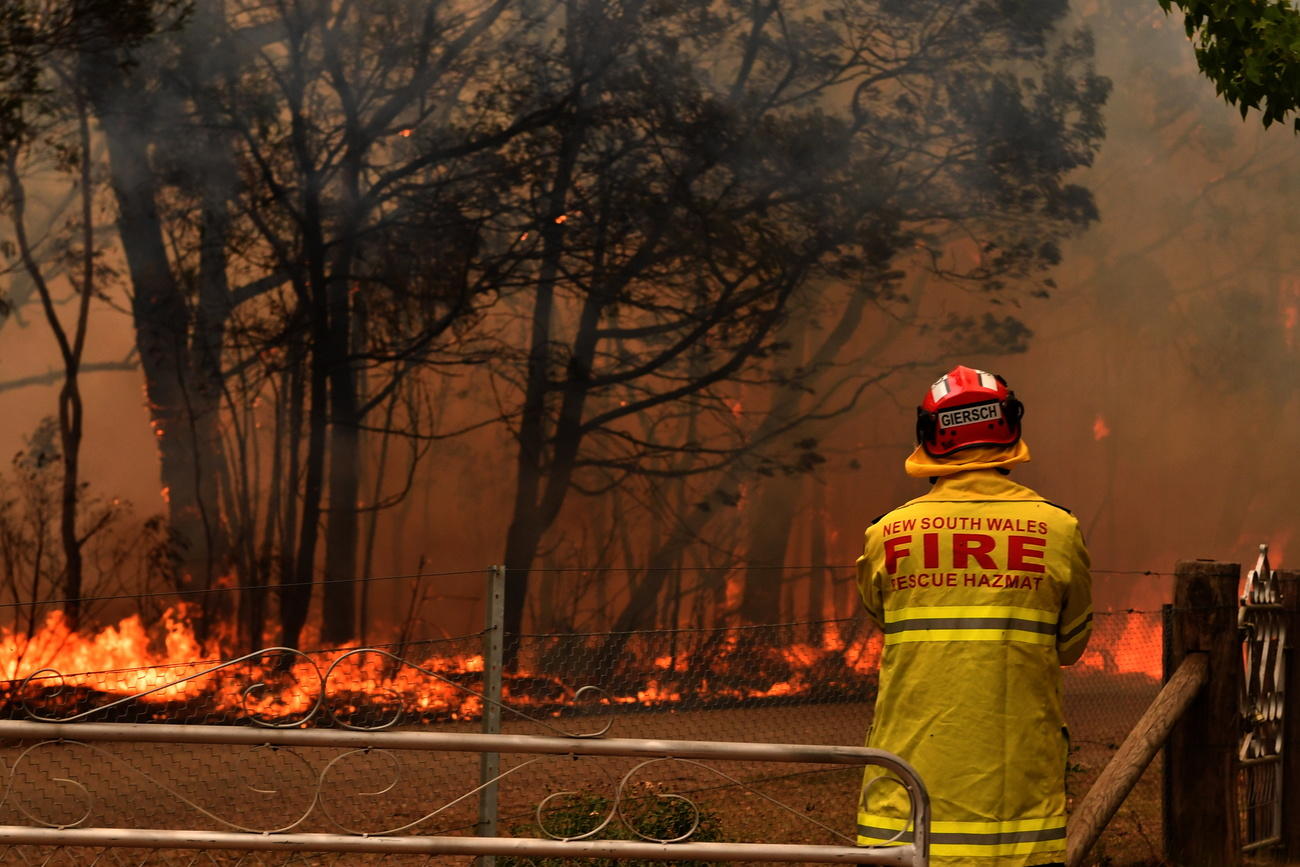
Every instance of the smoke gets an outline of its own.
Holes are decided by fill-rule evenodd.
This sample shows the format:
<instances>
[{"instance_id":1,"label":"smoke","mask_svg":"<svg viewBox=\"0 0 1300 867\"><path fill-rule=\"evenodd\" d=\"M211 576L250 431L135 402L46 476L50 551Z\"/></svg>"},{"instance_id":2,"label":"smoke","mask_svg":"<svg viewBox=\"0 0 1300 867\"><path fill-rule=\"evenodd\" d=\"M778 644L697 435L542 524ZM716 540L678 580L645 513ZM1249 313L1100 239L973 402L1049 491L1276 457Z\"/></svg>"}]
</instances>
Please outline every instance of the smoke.
<instances>
[{"instance_id":1,"label":"smoke","mask_svg":"<svg viewBox=\"0 0 1300 867\"><path fill-rule=\"evenodd\" d=\"M1091 28L1098 72L1116 82L1104 112L1106 138L1095 161L1069 178L1095 195L1098 219L1082 236L1061 242L1050 295L990 310L987 301L925 275L926 253L909 262L902 282L921 308L914 319L886 297L839 362L849 366L872 341L894 341L875 361L882 375L806 454L814 454L789 486L797 504L785 565L851 564L868 521L924 489L902 474L916 404L926 384L957 360L1004 374L1028 407L1024 428L1035 458L1015 476L1078 515L1094 556L1098 606L1152 608L1168 596L1170 573L1176 560L1197 557L1248 561L1258 541L1274 544L1274 563L1285 556L1298 518L1287 497L1300 478L1286 432L1297 430L1296 370L1300 267L1290 240L1297 228L1291 133L1240 120L1197 72L1179 21L1144 7L1099 0L1075 5L1070 25ZM455 571L463 574L376 586L374 618L393 624L415 613L428 633L463 634L480 628L483 568L500 559L513 487L510 435L499 428L444 441L410 473L409 455L397 448L386 470L385 489L411 492L379 519L372 572L381 575ZM137 372L104 372L86 377L88 426L84 473L94 491L135 501L139 512L161 511L157 460ZM616 504L611 497L571 498L541 554L542 567L637 566L640 553L696 504L691 487L679 502L657 502L650 484ZM54 385L2 388L58 366L54 346L24 306L0 326L1 455L11 455L55 404ZM726 598L715 553L729 549L733 570L762 478L754 475L684 564L697 571L681 592ZM629 580L551 577L538 590L582 615L565 623L593 623L627 597ZM441 430L471 422L497 399L485 373L466 372L453 380L429 379ZM790 615L815 617L855 611L852 588L841 569L832 575L801 573L785 588ZM133 342L129 319L107 306L96 306L88 360L121 359ZM766 385L737 386L738 420L769 404ZM952 331L977 331L987 339L961 342L968 356L951 358ZM635 511L649 504L661 511L658 524ZM815 581L828 584L819 604L812 602Z\"/></svg>"},{"instance_id":2,"label":"smoke","mask_svg":"<svg viewBox=\"0 0 1300 867\"><path fill-rule=\"evenodd\" d=\"M1296 268L1293 158L1295 143L1289 130L1264 131L1254 116L1243 122L1197 72L1179 19L1117 3L1080 4L1079 18L1096 33L1099 71L1118 82L1106 109L1107 138L1094 167L1079 173L1079 182L1095 190L1101 219L1086 235L1064 245L1055 298L1023 311L1035 335L1026 353L995 362L1029 407L1024 426L1036 460L1017 476L1078 514L1098 568L1122 572L1171 572L1176 559L1203 557L1252 563L1257 543L1272 542L1274 564L1283 556L1298 516L1286 502L1300 472L1287 453L1297 411L1293 330ZM1098 574L1100 604L1149 608L1167 597L1169 581L1156 576Z\"/></svg>"}]
</instances>

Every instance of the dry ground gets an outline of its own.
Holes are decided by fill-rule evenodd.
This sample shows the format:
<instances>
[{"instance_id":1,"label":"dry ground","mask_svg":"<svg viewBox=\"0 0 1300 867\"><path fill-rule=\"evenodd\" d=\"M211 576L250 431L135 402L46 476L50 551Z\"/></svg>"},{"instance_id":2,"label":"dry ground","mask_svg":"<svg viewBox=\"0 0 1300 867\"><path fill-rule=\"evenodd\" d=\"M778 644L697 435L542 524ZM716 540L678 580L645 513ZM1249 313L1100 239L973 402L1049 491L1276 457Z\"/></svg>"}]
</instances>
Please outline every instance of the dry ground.
<instances>
[{"instance_id":1,"label":"dry ground","mask_svg":"<svg viewBox=\"0 0 1300 867\"><path fill-rule=\"evenodd\" d=\"M132 745L96 747L44 746L18 760L27 744L0 744L0 759L13 785L0 810L0 824L30 824L33 817L55 823L72 821L91 804L90 825L230 829L195 810L194 804L236 825L264 831L289 825L310 807L318 782L322 799L300 830L334 831L330 821L353 831L378 833L415 821L476 784L478 759L474 754L355 754L340 759L338 750L253 750L245 748ZM772 842L842 842L805 819L811 818L851 835L859 771L840 767L711 763L733 777L747 779L760 795L692 765L663 761L643 770L628 782L632 790L687 793L703 810L717 815L725 839ZM656 711L618 715L609 736L836 744L860 744L871 714L868 703L838 703L756 707L686 712ZM1068 680L1067 703L1074 746L1068 783L1071 799L1081 797L1157 690L1146 678L1095 677ZM514 770L501 784L501 833L531 824L535 805L550 792L578 789L609 795L636 761L548 758L521 767L527 757L503 757L503 770ZM0 849L0 864L228 864L467 863L467 859L440 857L430 859L263 855L253 853L54 850L15 846ZM1160 864L1159 767L1149 769L1097 846L1090 863L1098 865ZM406 833L466 833L475 818L471 797ZM549 733L531 724L507 724L506 731ZM81 789L52 779L76 779ZM785 808L774 806L763 795L779 800Z\"/></svg>"}]
</instances>

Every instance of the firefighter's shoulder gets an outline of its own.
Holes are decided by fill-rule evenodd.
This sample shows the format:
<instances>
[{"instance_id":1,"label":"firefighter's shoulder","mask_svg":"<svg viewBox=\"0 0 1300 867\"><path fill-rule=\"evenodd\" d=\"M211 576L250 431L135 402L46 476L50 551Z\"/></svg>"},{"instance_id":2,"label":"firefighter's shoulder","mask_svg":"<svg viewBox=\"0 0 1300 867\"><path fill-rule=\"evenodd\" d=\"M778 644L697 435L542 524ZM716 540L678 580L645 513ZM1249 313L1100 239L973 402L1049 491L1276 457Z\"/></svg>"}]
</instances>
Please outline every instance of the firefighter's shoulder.
<instances>
[{"instance_id":1,"label":"firefighter's shoulder","mask_svg":"<svg viewBox=\"0 0 1300 867\"><path fill-rule=\"evenodd\" d=\"M1060 510L1073 517L1073 512L1069 508L1054 502L1046 500L1041 500L1044 504Z\"/></svg>"}]
</instances>

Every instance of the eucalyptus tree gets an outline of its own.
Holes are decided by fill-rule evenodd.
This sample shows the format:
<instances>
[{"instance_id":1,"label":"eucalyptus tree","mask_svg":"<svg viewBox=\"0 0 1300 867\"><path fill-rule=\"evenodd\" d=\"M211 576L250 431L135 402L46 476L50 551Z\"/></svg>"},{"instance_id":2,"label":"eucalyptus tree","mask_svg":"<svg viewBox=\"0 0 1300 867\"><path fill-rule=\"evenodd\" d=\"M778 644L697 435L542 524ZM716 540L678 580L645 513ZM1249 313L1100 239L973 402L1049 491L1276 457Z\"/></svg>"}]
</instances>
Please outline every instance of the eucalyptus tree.
<instances>
[{"instance_id":1,"label":"eucalyptus tree","mask_svg":"<svg viewBox=\"0 0 1300 867\"><path fill-rule=\"evenodd\" d=\"M536 27L533 4L298 0L274 4L196 0L187 18L132 64L109 42L82 53L81 61L104 138L117 201L119 235L128 265L137 338L173 526L181 546L181 584L208 587L234 571L252 585L278 572L281 641L297 644L324 556L323 638L340 643L355 634L355 583L359 525L360 499L363 430L382 428L366 419L412 389L422 366L447 360L444 344L457 343L456 360L475 359L462 338L481 307L494 299L509 272L510 241L491 223L497 200L513 186L494 155L513 138L547 121L544 105L509 114L496 95L513 59L512 45ZM271 485L259 480L258 410L263 401L272 404ZM260 637L266 595L248 594L242 619L249 642Z\"/></svg>"},{"instance_id":2,"label":"eucalyptus tree","mask_svg":"<svg viewBox=\"0 0 1300 867\"><path fill-rule=\"evenodd\" d=\"M81 454L85 416L81 382L92 298L104 295L111 271L105 267L103 244L97 233L96 218L101 180L93 148L91 95L94 87L79 59L109 43L117 45L125 59L180 10L171 0L131 0L119 4L88 0L67 4L20 0L0 7L0 159L3 163L3 199L13 236L3 244L5 256L18 262L15 272L31 290L58 351L61 366L57 404L58 455L60 463L59 534L62 556L60 585L67 621L74 630L80 625L84 574L83 547L108 518L86 524L83 520ZM33 202L32 177L39 176L45 189L61 187L60 202L47 206ZM71 315L61 313L59 293L70 289ZM0 298L0 318L7 312Z\"/></svg>"},{"instance_id":3,"label":"eucalyptus tree","mask_svg":"<svg viewBox=\"0 0 1300 867\"><path fill-rule=\"evenodd\" d=\"M974 263L954 268L936 254L934 270L990 296L1012 292L1058 258L1057 240L1095 217L1090 195L1067 176L1090 159L1103 133L1099 114L1109 84L1092 72L1087 34L1059 33L1065 3L887 2L640 3L572 0L556 10L555 47L543 46L532 57L520 103L567 93L563 120L521 138L512 155L528 169L527 197L519 203L517 229L530 246L533 281L514 344L502 346L496 371L516 393L516 494L506 541L506 631L520 634L532 561L570 492L598 493L629 478L720 470L750 451L755 433L733 406L738 383L772 380L769 360L783 352L782 326L797 308L831 286L846 285L877 300L891 295L903 263L921 246L937 252L963 242ZM707 508L735 501L734 481L719 483ZM782 432L794 426L793 417L766 423Z\"/></svg>"}]
</instances>

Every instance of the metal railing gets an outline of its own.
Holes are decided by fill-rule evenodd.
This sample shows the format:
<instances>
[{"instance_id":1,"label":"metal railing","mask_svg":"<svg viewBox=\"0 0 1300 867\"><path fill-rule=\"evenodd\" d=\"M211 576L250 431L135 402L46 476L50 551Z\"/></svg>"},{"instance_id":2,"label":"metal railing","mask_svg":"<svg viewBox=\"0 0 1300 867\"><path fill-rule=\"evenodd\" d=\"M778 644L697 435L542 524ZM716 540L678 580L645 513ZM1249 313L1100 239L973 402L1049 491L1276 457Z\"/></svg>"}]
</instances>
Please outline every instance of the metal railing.
<instances>
[{"instance_id":1,"label":"metal railing","mask_svg":"<svg viewBox=\"0 0 1300 867\"><path fill-rule=\"evenodd\" d=\"M397 854L636 858L718 861L820 861L924 867L928 862L930 806L924 785L910 765L891 754L872 748L692 741L589 738L383 730L361 731L264 727L109 723L61 723L0 720L0 740L20 741L23 749L8 767L0 806L14 795L13 779L36 752L54 746L81 748L89 753L77 765L83 774L133 774L174 800L176 808L192 807L230 830L160 829L90 826L97 809L88 787L74 776L52 777L46 783L74 787L83 797L83 812L65 821L39 817L28 805L16 804L32 824L0 826L0 844ZM668 840L637 832L641 840L600 840L593 837L623 811L631 776L650 763L674 761L715 772L736 786L744 782L700 763L704 760L882 766L909 794L914 842L881 847L689 841L695 828ZM544 822L545 805L560 793L553 793L537 805L538 824L549 838L482 836L400 836L395 833L419 825L451 806L478 793L482 785L400 827L371 830L343 827L321 798L332 768L352 755L392 750L523 754L541 756L629 757L643 760L619 781L609 813L597 827L574 835L551 833ZM260 828L221 817L185 796L166 780L157 780L98 748L104 744L224 745L293 750L326 747L342 751L318 770L313 798L293 821ZM333 824L341 833L303 832L313 819ZM659 793L658 797L686 801L683 795Z\"/></svg>"},{"instance_id":2,"label":"metal railing","mask_svg":"<svg viewBox=\"0 0 1300 867\"><path fill-rule=\"evenodd\" d=\"M22 680L0 681L0 716L27 717L31 722L78 725L147 721L278 729L292 733L308 727L379 733L414 727L521 734L535 730L565 740L604 736L615 722L623 739L663 737L738 742L837 744L859 737L870 720L881 635L861 619L748 626L520 636L520 669L503 673L500 587L503 569L489 569L487 617L482 633L433 641L406 641L385 647L308 651L272 647L227 660L103 672L32 670ZM551 778L551 764L522 765L492 749L461 756L408 749L402 759L403 785L418 779L446 805L420 833L500 837L498 826L520 835ZM1159 621L1151 612L1098 613L1097 651L1065 674L1076 739L1095 752L1127 730L1159 686L1141 667L1160 643ZM178 833L160 805L132 812L123 807L139 768L155 779L189 775L195 779L181 793L219 813L247 792L243 778L309 747L230 751L230 745L191 756L178 766L166 751L130 754L131 764L115 779L101 780L95 797L123 808L117 821L87 820L51 793L75 794L73 783L48 784L38 794L59 817L45 824L78 833L59 837L59 846L74 847L87 822L160 831L160 841ZM382 750L354 747L348 755L319 760L317 769L278 779L279 805L314 814L294 825L298 813L257 827L276 838L273 850L296 834L322 830L313 818L329 823L344 788L364 795ZM672 792L688 794L719 819L729 839L768 839L782 843L854 843L851 829L788 825L742 815L756 802L723 774L706 781L701 773ZM0 826L29 824L13 806L23 787L12 783L56 752L89 749L64 733L14 768L27 744L0 743ZM857 783L842 769L817 809L799 800L801 821L813 810L849 817ZM751 767L740 774L792 802L793 786L768 764L761 780ZM578 778L580 769L609 772L592 760L565 764L569 790L602 788L601 777ZM214 826L191 829L214 847L222 834L247 832ZM8 854L25 857L13 840L0 839L0 861ZM357 832L372 837L393 836L377 825ZM607 808L621 834L625 831L617 805ZM458 798L460 784L477 786ZM661 764L645 773L668 773Z\"/></svg>"}]
</instances>

